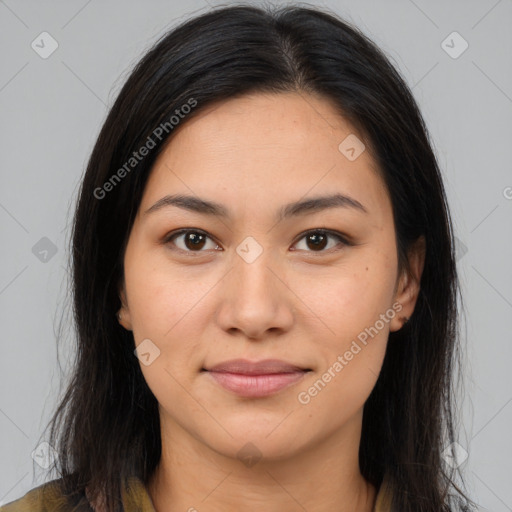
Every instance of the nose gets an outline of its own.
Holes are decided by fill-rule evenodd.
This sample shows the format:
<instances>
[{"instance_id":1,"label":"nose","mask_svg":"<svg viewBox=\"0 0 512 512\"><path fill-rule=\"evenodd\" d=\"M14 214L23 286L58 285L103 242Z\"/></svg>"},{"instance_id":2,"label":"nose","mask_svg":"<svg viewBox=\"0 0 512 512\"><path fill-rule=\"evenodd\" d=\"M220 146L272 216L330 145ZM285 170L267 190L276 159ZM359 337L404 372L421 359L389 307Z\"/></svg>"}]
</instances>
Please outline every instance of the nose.
<instances>
[{"instance_id":1,"label":"nose","mask_svg":"<svg viewBox=\"0 0 512 512\"><path fill-rule=\"evenodd\" d=\"M219 298L220 304L217 310L217 321L221 329L233 335L238 334L253 340L260 340L289 330L293 324L294 318L294 309L293 305L294 295L286 281L285 271L273 262L270 250L266 250L250 263L237 254L234 258L232 270L223 278L224 283Z\"/></svg>"}]
</instances>

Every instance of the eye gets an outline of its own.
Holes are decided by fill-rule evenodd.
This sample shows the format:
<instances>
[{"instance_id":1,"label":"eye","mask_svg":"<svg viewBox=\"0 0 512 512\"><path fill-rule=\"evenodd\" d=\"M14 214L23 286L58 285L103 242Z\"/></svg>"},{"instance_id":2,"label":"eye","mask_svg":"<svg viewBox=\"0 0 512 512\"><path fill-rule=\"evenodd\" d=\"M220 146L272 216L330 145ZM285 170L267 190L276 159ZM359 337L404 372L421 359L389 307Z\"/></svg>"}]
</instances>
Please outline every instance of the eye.
<instances>
[{"instance_id":1,"label":"eye","mask_svg":"<svg viewBox=\"0 0 512 512\"><path fill-rule=\"evenodd\" d=\"M314 229L316 230L311 230L303 234L299 240L300 241L304 239L306 248L313 248L313 250L307 252L329 252L329 250L338 246L350 245L350 244L343 235L334 231L323 229ZM329 237L331 239L336 239L338 243L330 246L328 251L324 250L328 244Z\"/></svg>"},{"instance_id":2,"label":"eye","mask_svg":"<svg viewBox=\"0 0 512 512\"><path fill-rule=\"evenodd\" d=\"M195 229L183 229L173 233L165 238L164 243L171 243L177 246L180 251L187 252L203 252L201 251L207 244L204 242L208 239L214 242L206 233L201 230ZM173 241L181 238L183 238L182 242L177 244ZM219 246L215 243L213 243L213 250Z\"/></svg>"},{"instance_id":3,"label":"eye","mask_svg":"<svg viewBox=\"0 0 512 512\"><path fill-rule=\"evenodd\" d=\"M207 240L210 240L212 245L210 249L218 249L219 247L207 233L201 230L188 228L170 234L165 238L164 243L171 243L181 251L190 253L197 252L201 252L207 245ZM313 250L307 252L327 252L336 247L341 246L351 245L344 236L337 232L325 229L318 228L302 234L299 242L305 239L306 249L299 249L306 250L313 248ZM329 243L329 239L338 241L326 250L325 250ZM181 239L179 243L175 242Z\"/></svg>"}]
</instances>

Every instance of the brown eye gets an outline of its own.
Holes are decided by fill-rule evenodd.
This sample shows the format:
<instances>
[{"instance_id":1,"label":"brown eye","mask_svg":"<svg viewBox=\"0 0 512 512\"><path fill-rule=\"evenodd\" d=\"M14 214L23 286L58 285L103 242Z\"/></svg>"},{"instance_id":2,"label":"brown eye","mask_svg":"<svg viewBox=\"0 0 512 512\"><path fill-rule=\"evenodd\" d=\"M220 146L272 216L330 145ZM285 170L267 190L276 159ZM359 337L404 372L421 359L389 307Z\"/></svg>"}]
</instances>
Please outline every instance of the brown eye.
<instances>
[{"instance_id":1,"label":"brown eye","mask_svg":"<svg viewBox=\"0 0 512 512\"><path fill-rule=\"evenodd\" d=\"M202 252L202 249L207 245L207 241L211 240L213 247L209 247L214 249L219 246L214 243L208 235L201 231L189 229L187 230L182 230L173 234L165 240L165 243L171 243L177 247L180 250L187 252ZM179 239L178 243L174 242Z\"/></svg>"},{"instance_id":2,"label":"brown eye","mask_svg":"<svg viewBox=\"0 0 512 512\"><path fill-rule=\"evenodd\" d=\"M211 237L201 230L193 229L183 229L179 231L171 234L163 241L167 244L171 244L179 250L183 252L193 253L204 252L203 250L214 249L219 249L219 245L215 243ZM351 245L341 234L330 230L317 229L311 230L303 234L300 241L305 240L305 248L299 249L309 252L328 252L336 247L341 248L342 246ZM207 247L209 240L211 245ZM338 241L334 244L330 241Z\"/></svg>"},{"instance_id":3,"label":"brown eye","mask_svg":"<svg viewBox=\"0 0 512 512\"><path fill-rule=\"evenodd\" d=\"M335 232L317 229L318 230L312 230L304 234L300 240L305 240L306 249L300 249L310 252L329 252L325 250L329 243L329 239L334 239L339 241L327 249L331 249L339 246L350 245L343 236Z\"/></svg>"}]
</instances>

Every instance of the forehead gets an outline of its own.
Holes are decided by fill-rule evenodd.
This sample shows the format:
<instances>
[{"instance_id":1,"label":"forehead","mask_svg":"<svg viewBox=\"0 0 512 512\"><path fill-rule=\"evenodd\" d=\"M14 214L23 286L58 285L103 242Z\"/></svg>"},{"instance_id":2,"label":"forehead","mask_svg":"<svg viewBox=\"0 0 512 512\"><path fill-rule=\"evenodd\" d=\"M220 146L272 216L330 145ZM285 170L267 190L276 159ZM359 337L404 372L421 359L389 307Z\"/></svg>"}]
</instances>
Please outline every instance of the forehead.
<instances>
[{"instance_id":1,"label":"forehead","mask_svg":"<svg viewBox=\"0 0 512 512\"><path fill-rule=\"evenodd\" d=\"M328 99L303 93L284 93L274 94L256 93L220 102L206 107L189 120L184 118L154 165L145 190L142 207L146 208L166 194L181 193L196 195L230 205L241 215L246 211L265 205L274 210L283 204L304 197L339 192L356 198L376 214L384 214L390 207L387 191L369 151L364 149L362 137L347 120L340 115ZM360 154L355 159L345 150L351 145Z\"/></svg>"},{"instance_id":2,"label":"forehead","mask_svg":"<svg viewBox=\"0 0 512 512\"><path fill-rule=\"evenodd\" d=\"M334 145L341 135L355 134L355 128L337 112L333 103L327 98L300 92L267 93L257 92L215 103L204 108L188 122L186 117L169 144L176 146L173 142L190 143L198 136L204 144L215 143L219 150L236 146L241 149L246 148L279 149L289 147L300 150L299 146L309 149L308 141L324 139L330 136Z\"/></svg>"}]
</instances>

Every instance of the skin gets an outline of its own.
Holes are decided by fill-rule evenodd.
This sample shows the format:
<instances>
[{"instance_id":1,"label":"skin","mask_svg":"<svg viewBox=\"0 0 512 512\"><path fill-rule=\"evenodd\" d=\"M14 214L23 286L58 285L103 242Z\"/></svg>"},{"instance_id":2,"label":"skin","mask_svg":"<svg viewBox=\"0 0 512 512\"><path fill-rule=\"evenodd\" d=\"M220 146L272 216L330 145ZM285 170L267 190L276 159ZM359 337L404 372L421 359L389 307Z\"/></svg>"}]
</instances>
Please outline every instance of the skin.
<instances>
[{"instance_id":1,"label":"skin","mask_svg":"<svg viewBox=\"0 0 512 512\"><path fill-rule=\"evenodd\" d=\"M216 104L180 125L152 169L124 256L124 282L121 291L120 323L134 334L135 346L148 338L161 352L148 366L140 363L144 377L159 403L163 456L147 487L157 510L248 511L368 512L374 508L377 490L361 476L358 461L363 406L376 382L385 353L389 332L399 330L414 311L424 260L424 243L418 243L409 254L411 273L399 273L391 201L368 150L352 162L337 149L342 140L358 131L336 112L328 99L303 93L262 94L256 93ZM201 368L236 358L255 360L278 358L312 370L300 382L264 398L243 398L221 387ZM393 303L402 307L368 342L306 405L298 401L298 394L308 390L367 327L374 326L380 314L393 310ZM337 192L353 197L368 210L336 207L275 222L276 211L286 203ZM170 206L150 213L143 213L165 195L178 193L197 196L223 204L232 214L230 221ZM323 227L342 233L353 245L345 245L332 236L317 250L303 232ZM198 249L185 234L167 242L165 236L181 228L201 229L209 236ZM264 251L250 264L235 249L250 235ZM250 467L236 455L249 441L261 459Z\"/></svg>"}]
</instances>

